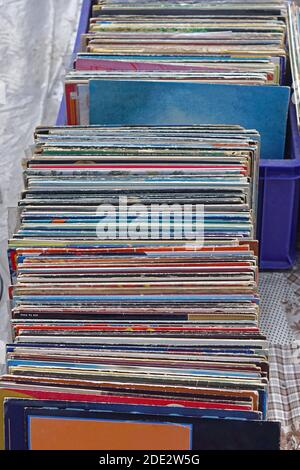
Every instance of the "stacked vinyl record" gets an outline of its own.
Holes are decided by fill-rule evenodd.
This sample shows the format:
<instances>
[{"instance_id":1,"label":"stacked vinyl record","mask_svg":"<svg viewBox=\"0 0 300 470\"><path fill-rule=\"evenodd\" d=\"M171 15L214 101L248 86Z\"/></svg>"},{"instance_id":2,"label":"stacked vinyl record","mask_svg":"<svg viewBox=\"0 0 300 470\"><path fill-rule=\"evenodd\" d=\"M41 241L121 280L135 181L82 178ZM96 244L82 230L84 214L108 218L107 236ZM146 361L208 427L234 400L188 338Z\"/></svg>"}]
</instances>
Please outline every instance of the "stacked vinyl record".
<instances>
[{"instance_id":1,"label":"stacked vinyl record","mask_svg":"<svg viewBox=\"0 0 300 470\"><path fill-rule=\"evenodd\" d=\"M256 239L257 187L260 150L282 154L284 146L284 118L276 130L265 113L283 115L288 103L288 91L279 86L285 69L285 8L281 1L250 2L246 5L233 1L196 2L119 1L95 2L89 30L82 38L82 49L66 81L67 126L36 128L34 149L24 169L25 188L19 204L20 221L9 243L9 257L12 276L11 299L14 342L7 346L7 374L0 379L0 408L4 422L2 445L9 449L183 450L220 449L277 449L279 445L279 424L266 422L269 373L267 340L259 331L258 246ZM210 116L204 105L226 97L230 100ZM193 89L194 82L221 83L217 96L212 89ZM119 90L130 83L132 99L119 100ZM263 138L254 128L252 110L263 123ZM250 117L251 124L245 124L240 116ZM152 87L139 92L147 81ZM187 101L184 86L191 90ZM228 108L234 115L227 121ZM163 81L169 88L159 88Z\"/></svg>"},{"instance_id":2,"label":"stacked vinyl record","mask_svg":"<svg viewBox=\"0 0 300 470\"><path fill-rule=\"evenodd\" d=\"M297 120L298 128L300 132L300 128L300 64L299 58L300 40L300 9L297 3L291 2L288 6L288 28L289 50L290 59L292 76L294 93L293 101L295 105Z\"/></svg>"},{"instance_id":3,"label":"stacked vinyl record","mask_svg":"<svg viewBox=\"0 0 300 470\"><path fill-rule=\"evenodd\" d=\"M174 82L183 84L264 85L272 86L284 83L287 56L286 45L286 4L282 1L257 2L219 1L169 1L165 2L151 1L114 1L106 0L94 5L88 32L81 37L81 51L77 54L73 70L67 74L66 81L67 114L68 124L77 125L96 124L89 110L90 96L89 82L94 79L106 82L136 81L161 83ZM207 109L208 117L212 110Z\"/></svg>"},{"instance_id":4,"label":"stacked vinyl record","mask_svg":"<svg viewBox=\"0 0 300 470\"><path fill-rule=\"evenodd\" d=\"M8 347L8 374L1 379L2 395L5 399L6 440L8 448L27 448L170 449L235 448L244 434L242 447L269 446L265 439L259 444L265 425L276 443L277 429L272 423L265 423L268 377L267 342L258 329L259 301L257 290L257 243L253 242L259 141L258 133L236 126L41 128L36 129L36 146L25 172L26 188L20 203L21 217L20 226L10 242L10 261L15 282L11 290L13 325L16 341ZM16 432L20 417L26 421L24 433ZM96 420L93 433L89 427L89 419Z\"/></svg>"}]
</instances>

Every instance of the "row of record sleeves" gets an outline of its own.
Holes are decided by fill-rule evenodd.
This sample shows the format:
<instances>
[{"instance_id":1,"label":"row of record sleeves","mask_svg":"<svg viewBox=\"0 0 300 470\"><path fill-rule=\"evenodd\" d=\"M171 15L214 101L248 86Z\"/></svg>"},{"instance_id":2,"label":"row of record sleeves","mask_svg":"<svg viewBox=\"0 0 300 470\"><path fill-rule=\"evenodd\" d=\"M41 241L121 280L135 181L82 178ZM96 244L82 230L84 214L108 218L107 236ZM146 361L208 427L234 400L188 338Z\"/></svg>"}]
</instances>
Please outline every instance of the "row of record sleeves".
<instances>
[{"instance_id":1,"label":"row of record sleeves","mask_svg":"<svg viewBox=\"0 0 300 470\"><path fill-rule=\"evenodd\" d=\"M279 424L266 422L269 374L268 343L259 330L259 311L257 245L253 238L260 135L237 126L117 127L41 127L36 130L36 148L25 169L26 187L20 202L21 218L19 227L9 243L10 261L15 282L11 288L12 318L15 342L7 347L7 373L0 381L4 410L6 448L11 449L127 449L192 450L206 448L279 448ZM190 213L188 234L195 233L195 239L186 238L184 221L180 238L180 209L187 205ZM204 214L191 211L191 207L204 208ZM165 219L167 207L175 211ZM169 238L162 237L167 227L170 233ZM127 204L124 218L124 198Z\"/></svg>"},{"instance_id":2,"label":"row of record sleeves","mask_svg":"<svg viewBox=\"0 0 300 470\"><path fill-rule=\"evenodd\" d=\"M262 140L261 156L265 159L284 159L288 110L290 98L289 57L293 44L288 33L290 26L287 2L247 2L246 6L240 2L218 2L129 2L94 2L88 30L81 38L81 46L74 63L74 68L67 74L65 91L68 125L113 124L117 125L176 124L180 115L181 124L239 124L246 128L255 128L260 132Z\"/></svg>"},{"instance_id":3,"label":"row of record sleeves","mask_svg":"<svg viewBox=\"0 0 300 470\"><path fill-rule=\"evenodd\" d=\"M292 75L292 85L294 94L293 99L296 109L298 129L300 130L300 62L299 58L300 50L300 12L299 7L296 3L292 2L288 7L288 35L290 47L290 59Z\"/></svg>"}]
</instances>

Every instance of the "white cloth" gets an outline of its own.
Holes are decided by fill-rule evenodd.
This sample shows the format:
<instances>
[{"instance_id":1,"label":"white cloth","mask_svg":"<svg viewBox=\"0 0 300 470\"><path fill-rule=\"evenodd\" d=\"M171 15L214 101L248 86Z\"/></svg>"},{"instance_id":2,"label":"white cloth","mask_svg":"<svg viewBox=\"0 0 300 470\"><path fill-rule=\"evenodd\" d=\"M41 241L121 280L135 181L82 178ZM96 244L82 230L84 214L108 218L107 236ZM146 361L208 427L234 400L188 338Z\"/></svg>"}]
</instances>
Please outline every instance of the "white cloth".
<instances>
[{"instance_id":1,"label":"white cloth","mask_svg":"<svg viewBox=\"0 0 300 470\"><path fill-rule=\"evenodd\" d=\"M24 156L24 151L33 141L33 130L39 124L51 124L55 122L63 92L63 78L70 65L82 0L0 0L0 189L1 193L0 204L0 269L7 288L9 278L6 257L7 227L7 208L16 206L22 187L22 171L21 162ZM10 331L5 300L0 305L0 340L7 340Z\"/></svg>"}]
</instances>

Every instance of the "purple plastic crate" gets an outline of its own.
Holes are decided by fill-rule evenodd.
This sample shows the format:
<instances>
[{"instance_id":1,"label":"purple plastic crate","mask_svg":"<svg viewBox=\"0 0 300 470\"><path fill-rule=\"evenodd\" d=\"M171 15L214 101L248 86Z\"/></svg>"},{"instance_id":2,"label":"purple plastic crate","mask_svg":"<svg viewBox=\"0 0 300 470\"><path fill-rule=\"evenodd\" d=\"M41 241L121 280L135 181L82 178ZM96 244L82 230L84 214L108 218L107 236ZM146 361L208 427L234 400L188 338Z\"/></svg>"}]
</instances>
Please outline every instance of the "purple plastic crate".
<instances>
[{"instance_id":1,"label":"purple plastic crate","mask_svg":"<svg viewBox=\"0 0 300 470\"><path fill-rule=\"evenodd\" d=\"M74 60L75 60L77 52L80 50L80 43L81 35L87 32L89 25L89 19L91 15L92 6L93 4L93 0L83 0L79 23L75 44L73 51L71 69ZM65 125L66 121L66 105L64 97L60 106L58 116L56 121L56 125Z\"/></svg>"},{"instance_id":2,"label":"purple plastic crate","mask_svg":"<svg viewBox=\"0 0 300 470\"><path fill-rule=\"evenodd\" d=\"M283 160L261 160L260 165L257 235L260 242L260 269L290 269L296 261L296 242L298 222L300 187L300 138L297 126L295 108L292 103L290 107L287 143L287 158ZM83 0L81 15L72 60L74 59L80 47L80 38L88 29L89 19L91 12L93 0ZM56 123L63 126L66 122L66 110L65 101L63 98Z\"/></svg>"}]
</instances>

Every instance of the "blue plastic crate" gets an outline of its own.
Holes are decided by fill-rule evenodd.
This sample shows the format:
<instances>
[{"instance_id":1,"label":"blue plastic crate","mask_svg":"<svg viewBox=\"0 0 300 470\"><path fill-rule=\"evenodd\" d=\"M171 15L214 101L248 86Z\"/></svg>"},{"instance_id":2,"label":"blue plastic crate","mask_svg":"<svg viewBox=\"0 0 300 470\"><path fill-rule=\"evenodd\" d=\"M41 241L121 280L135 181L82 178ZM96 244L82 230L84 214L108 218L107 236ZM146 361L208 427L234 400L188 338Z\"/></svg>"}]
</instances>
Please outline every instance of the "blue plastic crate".
<instances>
[{"instance_id":1,"label":"blue plastic crate","mask_svg":"<svg viewBox=\"0 0 300 470\"><path fill-rule=\"evenodd\" d=\"M300 180L300 139L296 119L295 108L292 103L290 107L287 143L287 158L283 160L261 160L260 164L257 236L260 242L260 268L274 270L291 268L296 260L296 243L299 212ZM80 36L87 31L93 0L83 0L82 8L74 51L73 60L80 47ZM57 125L64 125L66 121L66 110L65 101L63 98L57 120Z\"/></svg>"}]
</instances>

